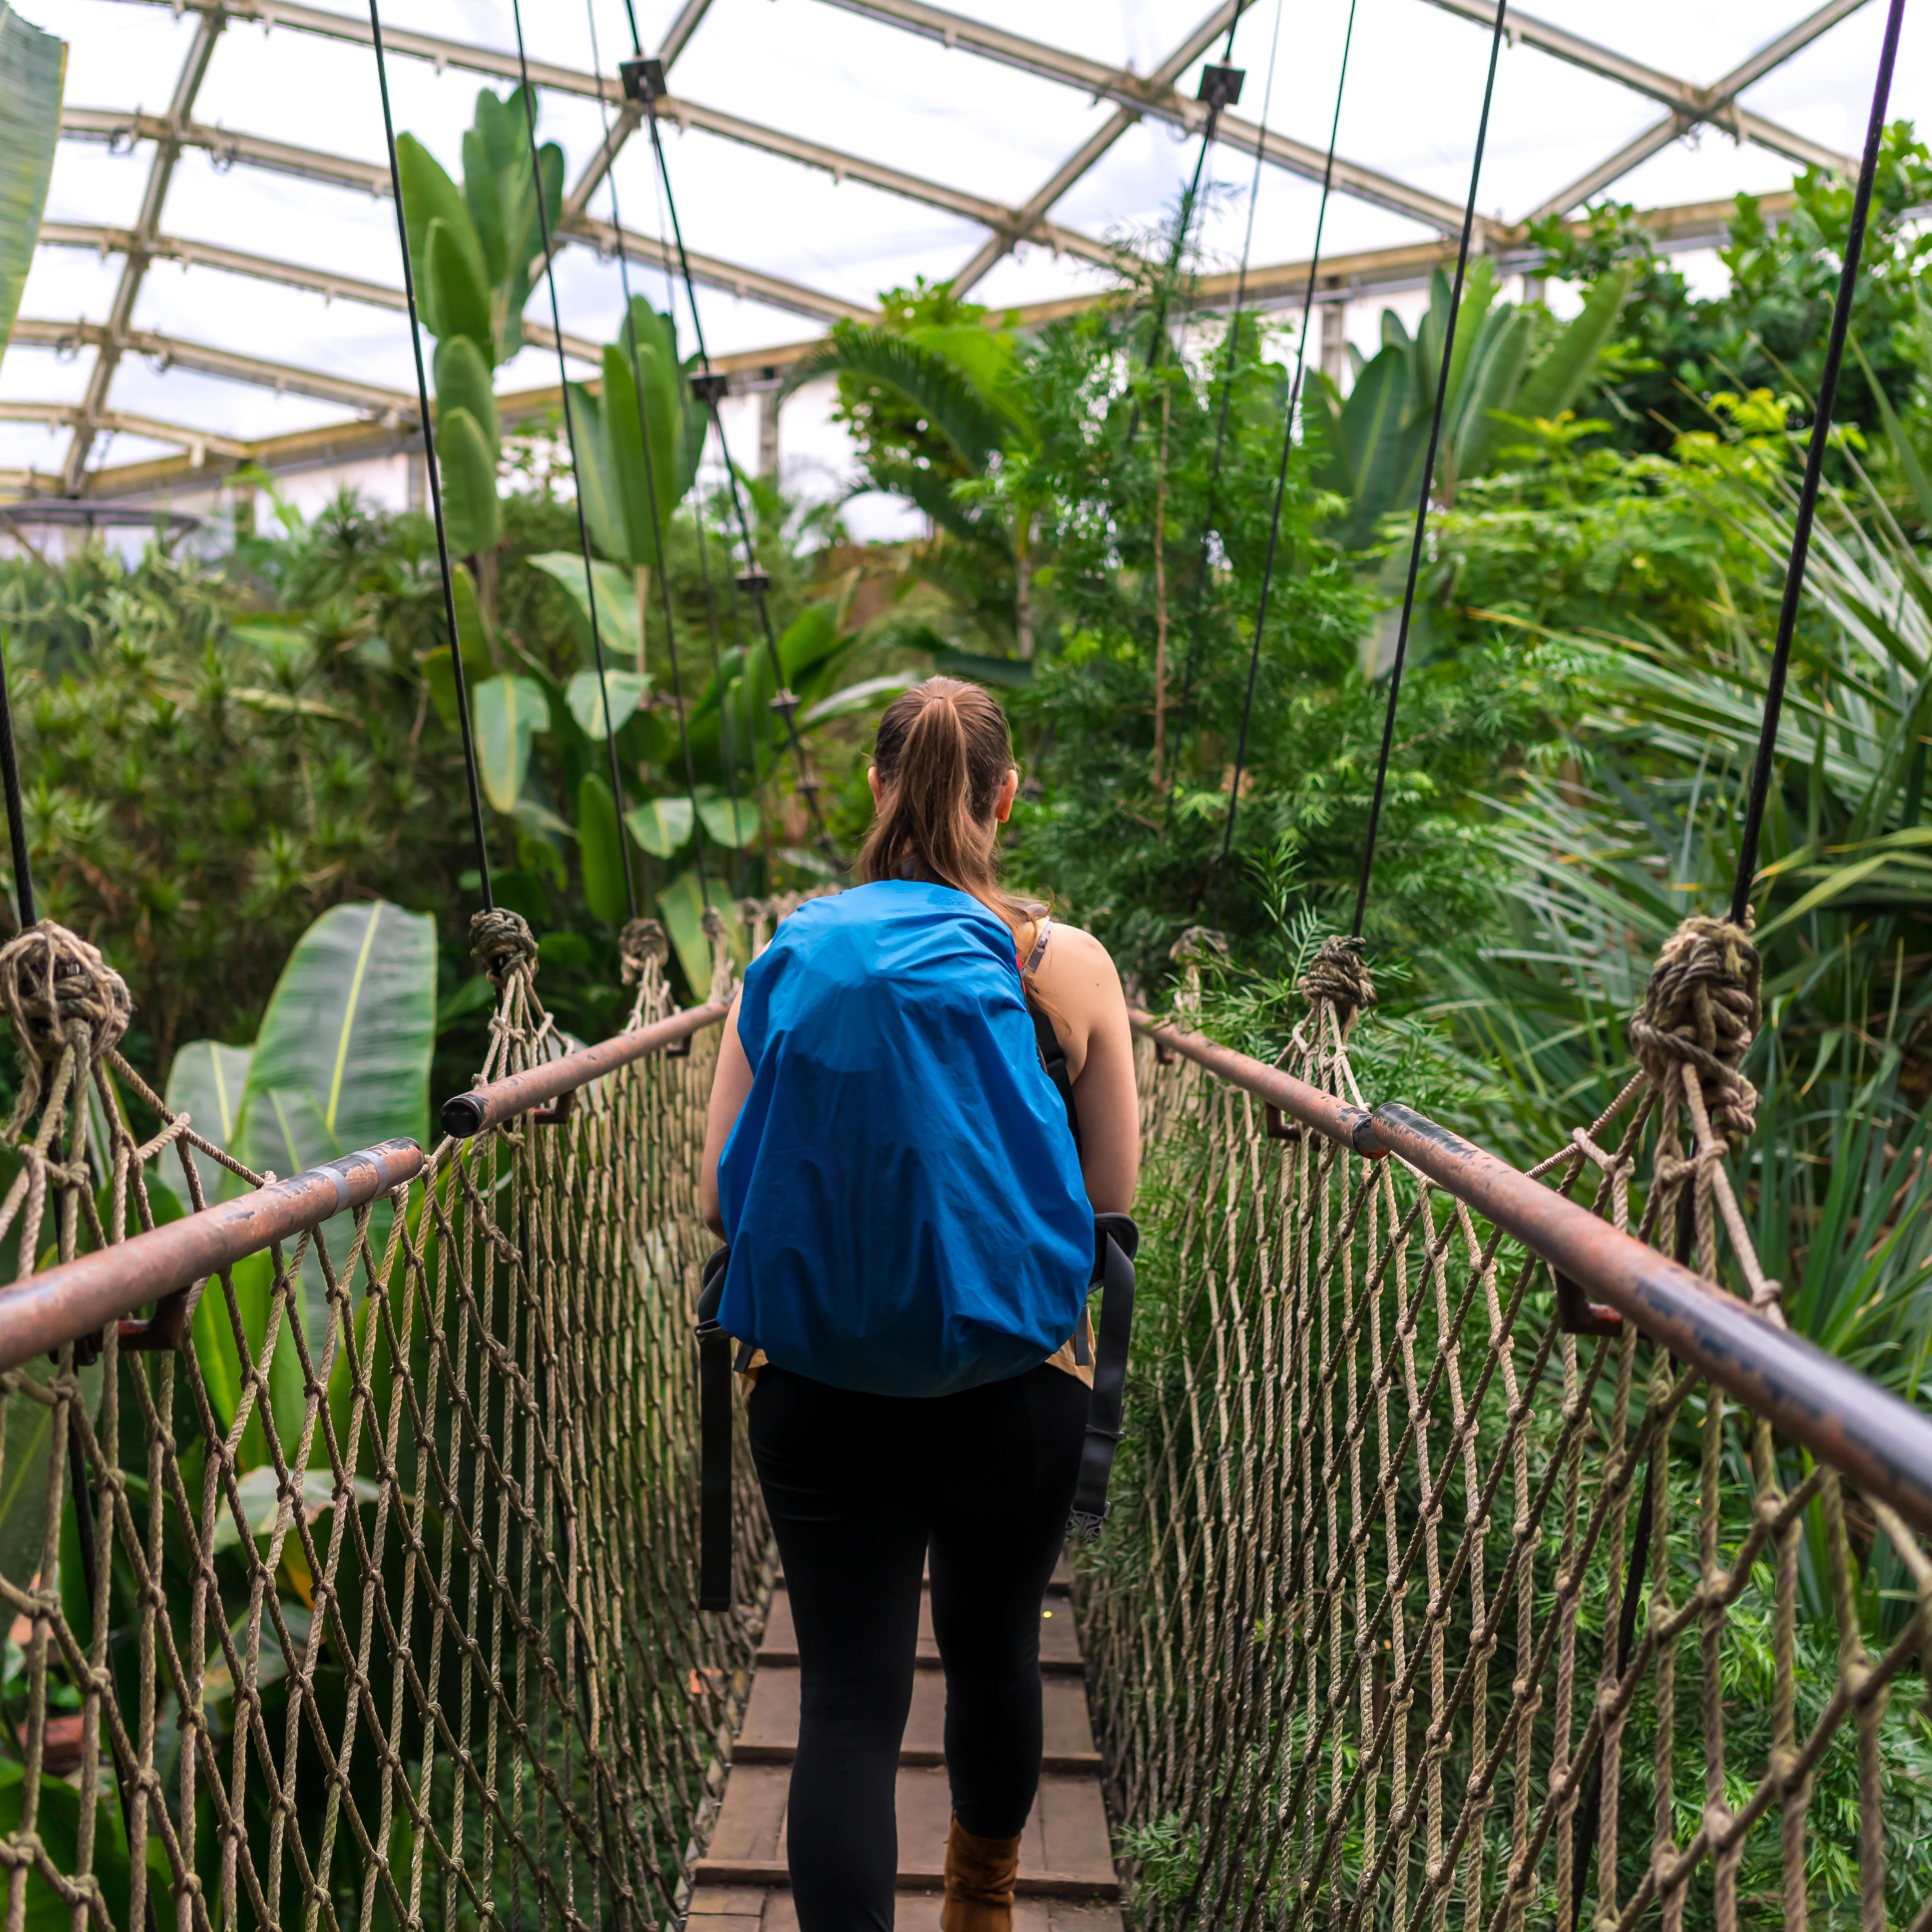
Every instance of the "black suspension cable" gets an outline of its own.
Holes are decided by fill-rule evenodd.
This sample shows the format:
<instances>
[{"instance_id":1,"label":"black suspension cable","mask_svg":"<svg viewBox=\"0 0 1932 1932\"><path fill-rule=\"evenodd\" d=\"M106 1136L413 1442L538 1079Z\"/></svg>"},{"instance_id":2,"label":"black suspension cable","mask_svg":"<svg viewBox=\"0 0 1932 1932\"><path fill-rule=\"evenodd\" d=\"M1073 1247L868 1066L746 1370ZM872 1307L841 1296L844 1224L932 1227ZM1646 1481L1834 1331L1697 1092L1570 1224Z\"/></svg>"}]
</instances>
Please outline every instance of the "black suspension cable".
<instances>
[{"instance_id":1,"label":"black suspension cable","mask_svg":"<svg viewBox=\"0 0 1932 1932\"><path fill-rule=\"evenodd\" d=\"M1808 554L1808 550L1872 194L1901 26L1904 0L1891 0L1854 201L1801 490L1759 742L1742 830L1730 910L1731 920L1741 926L1747 918L1775 752L1778 730Z\"/></svg>"},{"instance_id":2,"label":"black suspension cable","mask_svg":"<svg viewBox=\"0 0 1932 1932\"><path fill-rule=\"evenodd\" d=\"M1240 782L1249 734L1294 436L1294 424L1305 369L1306 348L1330 190L1354 16L1354 0L1352 0L1324 166L1314 244L1310 264L1294 374L1283 424L1282 440L1235 758L1231 775L1228 808L1217 872L1211 924L1219 927L1238 812Z\"/></svg>"},{"instance_id":3,"label":"black suspension cable","mask_svg":"<svg viewBox=\"0 0 1932 1932\"><path fill-rule=\"evenodd\" d=\"M535 102L523 61L520 20L518 29L529 148L538 214L546 283L551 310L584 582L602 708L628 916L634 920L639 912L630 853L624 824L625 796L612 719L594 574L589 540L572 407L544 190L541 155L536 136ZM694 821L698 814L693 796Z\"/></svg>"},{"instance_id":4,"label":"black suspension cable","mask_svg":"<svg viewBox=\"0 0 1932 1932\"><path fill-rule=\"evenodd\" d=\"M1435 396L1430 432L1418 501L1399 631L1351 932L1354 937L1361 936L1412 614L1460 310L1474 221L1478 190L1505 20L1507 0L1497 0L1486 80Z\"/></svg>"},{"instance_id":5,"label":"black suspension cable","mask_svg":"<svg viewBox=\"0 0 1932 1932\"><path fill-rule=\"evenodd\" d=\"M1282 0L1277 0L1260 121L1261 138L1257 140L1244 244L1228 332L1223 345L1223 374L1215 439L1191 601L1187 648L1174 728L1177 755L1190 702L1196 651L1209 565L1209 544L1215 529L1215 518L1252 248L1264 148L1264 136L1270 109L1283 7ZM1169 783L1166 819L1171 829L1175 787ZM1346 38L1341 76L1338 86L1338 115L1340 88L1346 81L1348 41ZM1350 0L1349 34L1352 32L1354 0ZM1322 220L1318 216L1318 243Z\"/></svg>"},{"instance_id":6,"label":"black suspension cable","mask_svg":"<svg viewBox=\"0 0 1932 1932\"><path fill-rule=\"evenodd\" d=\"M828 857L833 854L818 802L819 784L808 770L796 720L796 700L790 699L766 597L766 578L758 565L752 533L737 473L727 444L718 393L708 385L707 403L725 473L746 567L740 580L753 602L776 689L772 704L783 718L795 769L796 788L805 797L814 841ZM653 105L646 102L646 119L655 158L664 186L674 242L686 286L704 374L709 377L712 371L699 320L694 278L692 275Z\"/></svg>"},{"instance_id":7,"label":"black suspension cable","mask_svg":"<svg viewBox=\"0 0 1932 1932\"><path fill-rule=\"evenodd\" d=\"M8 674L4 658L5 634L0 632L0 782L4 782L4 801L8 818L20 929L24 932L38 922L10 706Z\"/></svg>"},{"instance_id":8,"label":"black suspension cable","mask_svg":"<svg viewBox=\"0 0 1932 1932\"><path fill-rule=\"evenodd\" d=\"M1144 368L1150 373L1162 359L1168 305L1192 226L1205 164L1216 138L1220 114L1231 99L1224 84L1209 83L1204 97L1208 109L1191 178L1183 198L1164 276L1157 286L1155 310ZM1229 23L1221 65L1225 70L1232 60L1236 34L1242 14L1252 0L1239 0ZM1131 451L1136 440L1142 412L1138 397L1132 404L1126 439L1126 448Z\"/></svg>"},{"instance_id":9,"label":"black suspension cable","mask_svg":"<svg viewBox=\"0 0 1932 1932\"><path fill-rule=\"evenodd\" d=\"M467 683L454 607L453 584L415 286L386 72L386 62L377 0L370 0L370 14L384 122L387 155L396 216L428 472L468 794L482 896L485 910L495 909Z\"/></svg>"},{"instance_id":10,"label":"black suspension cable","mask_svg":"<svg viewBox=\"0 0 1932 1932\"><path fill-rule=\"evenodd\" d=\"M788 692L765 595L766 580L757 564L753 537L736 469L726 442L716 388L707 382L706 404L716 430L746 566L740 581L751 597L759 622L776 694L772 702L784 721L799 792L804 796L814 842L824 854L836 861L818 803L819 784L806 766L796 720L796 704ZM674 242L693 319L694 335L703 374L709 379L712 371L700 317L695 290L655 110L655 86L649 74L640 74L642 100L657 173L662 186ZM644 64L632 0L625 0L636 63Z\"/></svg>"},{"instance_id":11,"label":"black suspension cable","mask_svg":"<svg viewBox=\"0 0 1932 1932\"><path fill-rule=\"evenodd\" d=\"M692 506L716 690L720 702L721 743L735 838L740 830L736 760L728 732L723 728L722 662L714 602L710 584L699 493L693 493ZM632 297L620 200L613 164L606 170L625 314L628 319L632 314ZM602 89L601 53L595 20L595 0L585 0L593 73L599 76L598 102L601 125L607 154L611 154L610 127L607 102ZM675 326L674 286L668 256L665 260L666 312ZM633 376L638 396L640 432L644 430L642 380L636 358L633 332ZM682 382L681 370L673 374ZM694 795L694 821L698 816Z\"/></svg>"}]
</instances>

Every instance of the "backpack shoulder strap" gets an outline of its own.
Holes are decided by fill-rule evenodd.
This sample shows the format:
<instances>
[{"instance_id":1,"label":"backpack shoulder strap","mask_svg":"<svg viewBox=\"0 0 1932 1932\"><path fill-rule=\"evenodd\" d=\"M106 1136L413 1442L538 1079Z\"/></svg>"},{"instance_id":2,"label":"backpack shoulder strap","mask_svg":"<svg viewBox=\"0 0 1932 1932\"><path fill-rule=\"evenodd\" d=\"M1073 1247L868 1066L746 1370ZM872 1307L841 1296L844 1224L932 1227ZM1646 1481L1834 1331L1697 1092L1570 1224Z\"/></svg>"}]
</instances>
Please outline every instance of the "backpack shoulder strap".
<instances>
[{"instance_id":1,"label":"backpack shoulder strap","mask_svg":"<svg viewBox=\"0 0 1932 1932\"><path fill-rule=\"evenodd\" d=\"M1024 994L1034 1030L1036 1048L1041 1066L1060 1096L1077 1151L1082 1148L1080 1126L1065 1052L1057 1036L1050 1018L1029 991Z\"/></svg>"}]
</instances>

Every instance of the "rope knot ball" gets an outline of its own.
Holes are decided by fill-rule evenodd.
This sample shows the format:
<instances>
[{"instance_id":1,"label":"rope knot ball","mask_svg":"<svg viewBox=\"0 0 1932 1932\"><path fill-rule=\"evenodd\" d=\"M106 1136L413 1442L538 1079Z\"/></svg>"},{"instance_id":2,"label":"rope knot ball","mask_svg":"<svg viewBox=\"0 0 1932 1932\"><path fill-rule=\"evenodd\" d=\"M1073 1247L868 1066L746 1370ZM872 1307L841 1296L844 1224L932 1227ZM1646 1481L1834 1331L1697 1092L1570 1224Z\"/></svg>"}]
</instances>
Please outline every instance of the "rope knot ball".
<instances>
[{"instance_id":1,"label":"rope knot ball","mask_svg":"<svg viewBox=\"0 0 1932 1932\"><path fill-rule=\"evenodd\" d=\"M1761 962L1745 928L1727 920L1694 916L1685 920L1666 942L1629 1029L1633 1047L1647 1077L1664 1092L1682 1092L1678 1067L1695 1067L1714 1131L1735 1145L1748 1138L1752 1131L1756 1093L1740 1070L1762 1019Z\"/></svg>"},{"instance_id":2,"label":"rope knot ball","mask_svg":"<svg viewBox=\"0 0 1932 1932\"><path fill-rule=\"evenodd\" d=\"M1361 1010L1376 1004L1376 989L1363 956L1364 943L1360 938L1332 936L1322 940L1304 971L1299 988L1312 1007L1325 1000L1334 1010L1344 1037L1350 1032Z\"/></svg>"},{"instance_id":3,"label":"rope knot ball","mask_svg":"<svg viewBox=\"0 0 1932 1932\"><path fill-rule=\"evenodd\" d=\"M664 964L669 958L669 942L663 926L656 919L640 916L630 919L622 928L619 944L622 982L632 984L642 978L650 964Z\"/></svg>"},{"instance_id":4,"label":"rope knot ball","mask_svg":"<svg viewBox=\"0 0 1932 1932\"><path fill-rule=\"evenodd\" d=\"M538 957L538 944L526 921L519 914L506 908L499 908L476 912L470 922L471 946L492 984L500 991L513 973L533 970Z\"/></svg>"},{"instance_id":5,"label":"rope knot ball","mask_svg":"<svg viewBox=\"0 0 1932 1932\"><path fill-rule=\"evenodd\" d=\"M67 1046L86 1039L95 1059L118 1043L130 1022L133 1007L126 984L94 946L52 920L43 920L0 948L0 991L32 1081L38 1085L38 1066L53 1063Z\"/></svg>"}]
</instances>

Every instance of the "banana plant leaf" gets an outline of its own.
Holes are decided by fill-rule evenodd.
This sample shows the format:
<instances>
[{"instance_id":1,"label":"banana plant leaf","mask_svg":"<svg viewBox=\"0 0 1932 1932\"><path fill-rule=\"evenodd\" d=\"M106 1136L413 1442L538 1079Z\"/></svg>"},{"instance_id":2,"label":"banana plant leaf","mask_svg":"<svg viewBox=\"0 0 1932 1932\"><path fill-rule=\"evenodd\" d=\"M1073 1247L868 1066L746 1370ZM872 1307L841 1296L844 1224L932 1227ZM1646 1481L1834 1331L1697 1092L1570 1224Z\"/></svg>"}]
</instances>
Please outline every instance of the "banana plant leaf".
<instances>
[{"instance_id":1,"label":"banana plant leaf","mask_svg":"<svg viewBox=\"0 0 1932 1932\"><path fill-rule=\"evenodd\" d=\"M170 1112L188 1114L196 1132L226 1150L234 1152L241 1110L254 1049L205 1040L190 1042L178 1050L171 1066L164 1097ZM211 1204L224 1197L234 1177L209 1156L196 1150L192 1154L206 1202Z\"/></svg>"},{"instance_id":2,"label":"banana plant leaf","mask_svg":"<svg viewBox=\"0 0 1932 1932\"><path fill-rule=\"evenodd\" d=\"M500 424L494 398L490 369L478 343L467 334L448 335L437 345L433 362L438 420L457 408L464 409L474 418L490 452L493 466L501 459Z\"/></svg>"},{"instance_id":3,"label":"banana plant leaf","mask_svg":"<svg viewBox=\"0 0 1932 1932\"><path fill-rule=\"evenodd\" d=\"M472 575L466 568L458 568L452 572L451 584L466 685L472 692L494 674L495 668L490 637ZM424 654L422 668L437 712L446 724L454 727L458 719L458 698L451 652L446 645Z\"/></svg>"},{"instance_id":4,"label":"banana plant leaf","mask_svg":"<svg viewBox=\"0 0 1932 1932\"><path fill-rule=\"evenodd\" d=\"M866 709L884 698L890 698L922 681L920 674L907 671L887 674L844 686L800 712L798 721L802 728Z\"/></svg>"},{"instance_id":5,"label":"banana plant leaf","mask_svg":"<svg viewBox=\"0 0 1932 1932\"><path fill-rule=\"evenodd\" d=\"M436 440L446 532L451 551L462 556L478 556L494 550L502 538L503 509L497 493L497 463L484 432L466 408L457 407L440 416Z\"/></svg>"},{"instance_id":6,"label":"banana plant leaf","mask_svg":"<svg viewBox=\"0 0 1932 1932\"><path fill-rule=\"evenodd\" d=\"M340 904L321 916L298 940L272 995L256 1042L243 1096L240 1130L244 1160L290 1173L290 1160L313 1148L324 1158L404 1135L428 1144L429 1071L434 1037L436 968L434 921L383 901ZM348 1216L340 1216L328 1228L332 1258L346 1256ZM372 1219L372 1244L387 1232L387 1207ZM311 1279L310 1339L321 1336L314 1297L320 1269Z\"/></svg>"},{"instance_id":7,"label":"banana plant leaf","mask_svg":"<svg viewBox=\"0 0 1932 1932\"><path fill-rule=\"evenodd\" d=\"M572 716L587 737L601 742L606 736L606 692L608 688L608 722L610 730L620 733L650 693L650 678L635 671L608 669L601 680L595 670L582 670L572 675L566 689L566 700Z\"/></svg>"},{"instance_id":8,"label":"banana plant leaf","mask_svg":"<svg viewBox=\"0 0 1932 1932\"><path fill-rule=\"evenodd\" d=\"M190 1330L196 1361L218 1422L224 1432L232 1428L240 1408L244 1378L235 1336L235 1314L239 1312L249 1363L260 1366L274 1291L273 1256L265 1251L244 1257L228 1270L235 1297L232 1310L220 1276L210 1279L196 1308ZM305 1406L305 1376L285 1316L268 1371L270 1416L278 1441L290 1460L296 1456ZM260 1417L252 1413L238 1448L238 1464L244 1470L273 1465ZM339 1264L347 1250L334 1238L338 1228L346 1230L348 1216L329 1224L331 1261ZM311 1460L323 1453L320 1442L311 1446ZM310 1299L309 1283L304 1280L304 1300ZM292 1244L284 1248L285 1258L292 1258Z\"/></svg>"},{"instance_id":9,"label":"banana plant leaf","mask_svg":"<svg viewBox=\"0 0 1932 1932\"><path fill-rule=\"evenodd\" d=\"M462 335L476 341L481 353L492 342L490 290L473 247L466 245L449 221L438 217L430 223L427 235L426 282L434 291L434 301L445 338Z\"/></svg>"},{"instance_id":10,"label":"banana plant leaf","mask_svg":"<svg viewBox=\"0 0 1932 1932\"><path fill-rule=\"evenodd\" d=\"M483 682L472 693L472 709L478 764L484 790L492 805L505 813L514 811L524 783L534 734L550 728L549 706L541 686L530 676L504 674Z\"/></svg>"},{"instance_id":11,"label":"banana plant leaf","mask_svg":"<svg viewBox=\"0 0 1932 1932\"><path fill-rule=\"evenodd\" d=\"M32 26L0 0L0 353L4 353L33 261L58 140L68 50L64 43Z\"/></svg>"},{"instance_id":12,"label":"banana plant leaf","mask_svg":"<svg viewBox=\"0 0 1932 1932\"><path fill-rule=\"evenodd\" d=\"M647 800L624 813L624 824L642 850L656 857L668 858L682 848L692 836L694 821L692 803L688 797L664 796Z\"/></svg>"},{"instance_id":13,"label":"banana plant leaf","mask_svg":"<svg viewBox=\"0 0 1932 1932\"><path fill-rule=\"evenodd\" d=\"M1594 373L1600 353L1614 332L1630 288L1633 273L1628 266L1618 266L1599 276L1581 310L1526 380L1510 408L1514 415L1551 421L1574 405Z\"/></svg>"},{"instance_id":14,"label":"banana plant leaf","mask_svg":"<svg viewBox=\"0 0 1932 1932\"><path fill-rule=\"evenodd\" d=\"M444 169L414 136L404 133L396 138L397 160L403 195L404 223L423 324L438 338L448 331L436 302L436 286L428 272L430 225L437 219L445 222L456 245L469 254L474 279L481 285L488 282L482 248L464 197Z\"/></svg>"},{"instance_id":15,"label":"banana plant leaf","mask_svg":"<svg viewBox=\"0 0 1932 1932\"><path fill-rule=\"evenodd\" d=\"M0 1573L18 1580L30 1577L42 1569L47 1517L49 1459L54 1412L50 1405L21 1395L7 1404L4 1430L4 1461L0 1466ZM91 1420L97 1411L101 1390L103 1370L98 1363L78 1370L82 1407ZM40 1384L52 1383L58 1373L57 1365L42 1357L26 1362L15 1372Z\"/></svg>"},{"instance_id":16,"label":"banana plant leaf","mask_svg":"<svg viewBox=\"0 0 1932 1932\"><path fill-rule=\"evenodd\" d=\"M734 798L729 793L713 787L700 788L697 795L697 808L708 843L738 850L754 844L760 830L758 810L754 801L742 796Z\"/></svg>"},{"instance_id":17,"label":"banana plant leaf","mask_svg":"<svg viewBox=\"0 0 1932 1932\"><path fill-rule=\"evenodd\" d=\"M638 605L634 574L624 566L593 559L591 575L595 596L597 623L608 661L626 654L634 662L638 646ZM525 561L553 578L571 598L580 620L580 643L586 665L592 663L592 643L590 627L590 602L586 593L583 560L578 552L556 552L530 556ZM590 478L586 468L586 512L590 505Z\"/></svg>"},{"instance_id":18,"label":"banana plant leaf","mask_svg":"<svg viewBox=\"0 0 1932 1932\"><path fill-rule=\"evenodd\" d=\"M657 904L676 956L694 999L701 999L710 986L712 971L711 946L702 931L702 916L706 902L724 916L734 956L742 958L740 941L745 931L736 917L735 904L727 885L712 866L706 865L704 892L701 892L696 867L689 868L670 881L657 896Z\"/></svg>"},{"instance_id":19,"label":"banana plant leaf","mask_svg":"<svg viewBox=\"0 0 1932 1932\"><path fill-rule=\"evenodd\" d=\"M626 875L628 860L610 787L599 773L590 772L580 780L578 790L576 830L586 903L593 916L613 926L620 924L629 914L631 900Z\"/></svg>"},{"instance_id":20,"label":"banana plant leaf","mask_svg":"<svg viewBox=\"0 0 1932 1932\"><path fill-rule=\"evenodd\" d=\"M501 100L487 88L477 96L472 128L463 136L464 196L477 232L490 284L493 334L498 362L514 354L522 344L521 316L531 290L530 269L542 243L530 157L530 128L524 95L519 88ZM540 149L545 207L554 225L562 202L562 155L554 142Z\"/></svg>"}]
</instances>

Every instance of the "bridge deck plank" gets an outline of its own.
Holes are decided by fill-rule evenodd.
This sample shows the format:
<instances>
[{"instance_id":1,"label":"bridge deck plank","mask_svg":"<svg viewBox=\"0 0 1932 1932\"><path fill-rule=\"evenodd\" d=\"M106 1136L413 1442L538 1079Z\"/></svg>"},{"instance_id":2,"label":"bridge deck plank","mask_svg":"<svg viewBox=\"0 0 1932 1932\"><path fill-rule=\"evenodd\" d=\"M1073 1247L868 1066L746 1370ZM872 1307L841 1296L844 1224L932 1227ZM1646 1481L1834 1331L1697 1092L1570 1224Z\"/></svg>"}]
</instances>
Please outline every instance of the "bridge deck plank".
<instances>
[{"instance_id":1,"label":"bridge deck plank","mask_svg":"<svg viewBox=\"0 0 1932 1932\"><path fill-rule=\"evenodd\" d=\"M1014 1932L1120 1932L1118 1892L1083 1679L1084 1671L1063 1568L1050 1587L1042 1619L1042 1659L1046 1690L1046 1756L1040 1796L1023 1838ZM797 1932L785 1866L784 1811L798 1720L800 1678L789 1601L782 1580L773 1594L751 1696L719 1818L706 1856L699 1862L690 1910L692 1932ZM913 1705L902 1747L898 1785L899 1932L938 1932L950 1802L943 1760L944 1684L931 1625L929 1598L923 1598Z\"/></svg>"}]
</instances>

